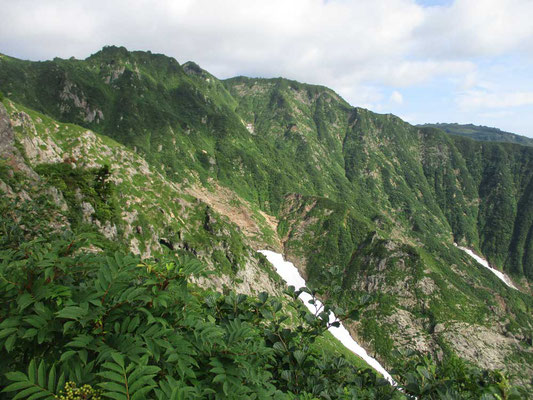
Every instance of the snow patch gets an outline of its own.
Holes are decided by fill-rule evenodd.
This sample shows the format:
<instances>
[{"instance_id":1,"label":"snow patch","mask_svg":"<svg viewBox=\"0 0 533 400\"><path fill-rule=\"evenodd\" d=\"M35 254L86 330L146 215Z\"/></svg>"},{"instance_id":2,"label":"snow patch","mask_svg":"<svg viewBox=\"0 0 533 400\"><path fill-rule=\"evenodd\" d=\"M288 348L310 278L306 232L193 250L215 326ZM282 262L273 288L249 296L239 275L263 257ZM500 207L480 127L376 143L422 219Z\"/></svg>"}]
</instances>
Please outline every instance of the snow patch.
<instances>
[{"instance_id":1,"label":"snow patch","mask_svg":"<svg viewBox=\"0 0 533 400\"><path fill-rule=\"evenodd\" d=\"M509 287L518 290L513 284L509 277L500 271L493 268L489 265L488 261L474 253L471 249L465 247L459 246L455 243L454 244L455 246L466 253L473 258L480 264L484 267L488 269L494 274Z\"/></svg>"},{"instance_id":2,"label":"snow patch","mask_svg":"<svg viewBox=\"0 0 533 400\"><path fill-rule=\"evenodd\" d=\"M341 323L340 327L330 327L329 331L347 348L367 362L373 368L381 374L394 386L396 383L389 374L378 361L368 355L365 349L360 346L351 336L347 329ZM288 286L293 286L297 289L306 286L306 283L295 266L290 262L284 260L282 255L268 250L260 250L259 252L266 256L268 260L275 268L278 274L284 279ZM312 297L309 293L302 292L299 297L308 309L314 314L317 306L320 310L323 306L322 303L316 299L316 305L308 304ZM329 321L334 323L336 316L331 312L329 316Z\"/></svg>"}]
</instances>

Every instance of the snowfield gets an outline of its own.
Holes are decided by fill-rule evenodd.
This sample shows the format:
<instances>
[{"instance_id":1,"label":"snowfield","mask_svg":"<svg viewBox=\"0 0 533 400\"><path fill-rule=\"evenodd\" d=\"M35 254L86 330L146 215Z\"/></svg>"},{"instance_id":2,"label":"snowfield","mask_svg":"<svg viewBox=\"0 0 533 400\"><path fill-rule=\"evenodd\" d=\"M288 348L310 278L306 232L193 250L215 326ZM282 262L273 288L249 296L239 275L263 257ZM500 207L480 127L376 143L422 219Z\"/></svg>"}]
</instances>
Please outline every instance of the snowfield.
<instances>
[{"instance_id":1,"label":"snowfield","mask_svg":"<svg viewBox=\"0 0 533 400\"><path fill-rule=\"evenodd\" d=\"M368 355L365 349L360 346L351 336L346 328L341 323L340 327L330 327L329 331L347 348L367 362L373 368L392 384L396 384L389 373L383 367L378 361ZM296 290L306 286L306 283L295 266L290 262L284 260L282 255L268 250L260 250L259 252L266 256L268 260L275 268L278 274L284 279L288 286L294 286ZM314 315L317 308L320 309L324 306L318 299L315 304L308 304L312 297L309 293L301 292L299 298ZM336 316L332 313L329 314L329 322L335 322Z\"/></svg>"},{"instance_id":2,"label":"snowfield","mask_svg":"<svg viewBox=\"0 0 533 400\"><path fill-rule=\"evenodd\" d=\"M454 244L455 246L466 253L473 258L480 264L484 267L488 269L498 277L502 281L509 287L518 290L513 284L509 277L500 271L490 267L489 263L483 258L474 253L472 250L465 247L458 246L455 242Z\"/></svg>"}]
</instances>

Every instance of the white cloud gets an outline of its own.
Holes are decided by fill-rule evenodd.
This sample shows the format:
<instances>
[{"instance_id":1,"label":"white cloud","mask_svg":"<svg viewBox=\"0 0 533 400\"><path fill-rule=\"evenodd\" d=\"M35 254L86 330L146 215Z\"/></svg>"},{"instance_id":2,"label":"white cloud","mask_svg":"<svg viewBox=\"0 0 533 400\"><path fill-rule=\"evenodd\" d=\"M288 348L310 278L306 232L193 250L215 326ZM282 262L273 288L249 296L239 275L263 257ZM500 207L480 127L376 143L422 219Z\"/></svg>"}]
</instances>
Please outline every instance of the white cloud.
<instances>
[{"instance_id":1,"label":"white cloud","mask_svg":"<svg viewBox=\"0 0 533 400\"><path fill-rule=\"evenodd\" d=\"M480 117L484 119L506 119L516 114L513 111L509 110L500 110L498 111L490 112L486 112L478 114L478 117Z\"/></svg>"},{"instance_id":2,"label":"white cloud","mask_svg":"<svg viewBox=\"0 0 533 400\"><path fill-rule=\"evenodd\" d=\"M290 75L304 80L329 84L348 79L354 84L368 77L381 82L409 51L414 29L423 23L425 10L412 0L370 0L358 2L310 0L271 0L267 2L254 0L189 0L131 1L83 0L66 2L58 0L40 1L20 0L3 4L3 22L0 28L0 50L18 56L41 59L56 57L84 57L107 44L125 45L132 49L149 49L173 56L182 62L192 58L219 76L227 76L245 72L263 76ZM400 71L395 75L406 75Z\"/></svg>"},{"instance_id":3,"label":"white cloud","mask_svg":"<svg viewBox=\"0 0 533 400\"><path fill-rule=\"evenodd\" d=\"M512 48L533 37L533 26L527 19L533 13L533 2L526 0L458 0L449 7L422 7L413 0L368 0L351 2L339 0L271 0L267 2L255 0L160 0L156 2L144 0L94 0L50 1L20 0L3 4L4 19L0 29L0 49L13 55L35 59L76 56L82 58L108 44L124 45L131 49L149 49L176 57L180 62L193 59L218 76L226 77L242 73L264 76L286 76L306 81L334 86L381 84L399 87L418 85L440 76L472 77L476 65L465 55L500 52Z\"/></svg>"},{"instance_id":4,"label":"white cloud","mask_svg":"<svg viewBox=\"0 0 533 400\"><path fill-rule=\"evenodd\" d=\"M372 68L369 68L361 72L362 80L368 79L381 82L391 86L402 87L407 87L422 84L434 78L445 76L446 77L465 77L475 72L476 68L475 64L469 61L443 61L441 62L428 60L420 61L412 61L400 61L396 63L377 65Z\"/></svg>"},{"instance_id":5,"label":"white cloud","mask_svg":"<svg viewBox=\"0 0 533 400\"><path fill-rule=\"evenodd\" d=\"M403 104L404 100L402 95L401 93L397 91L393 91L389 99L390 101L391 102L399 105Z\"/></svg>"},{"instance_id":6,"label":"white cloud","mask_svg":"<svg viewBox=\"0 0 533 400\"><path fill-rule=\"evenodd\" d=\"M521 49L531 54L533 50L531 39L533 35L533 25L530 21L533 14L533 2L529 0L457 0L449 7L427 8L426 17L423 23L417 29L416 52L438 58L454 58L488 56L495 56Z\"/></svg>"},{"instance_id":7,"label":"white cloud","mask_svg":"<svg viewBox=\"0 0 533 400\"><path fill-rule=\"evenodd\" d=\"M381 89L375 86L367 85L352 85L348 84L344 86L337 87L336 90L344 99L349 99L351 103L360 107L370 109L380 113L381 109L381 104L386 98Z\"/></svg>"},{"instance_id":8,"label":"white cloud","mask_svg":"<svg viewBox=\"0 0 533 400\"><path fill-rule=\"evenodd\" d=\"M529 105L533 105L533 92L519 92L497 93L491 93L479 90L471 90L460 95L457 100L459 107L464 110L490 108L488 109L509 108Z\"/></svg>"}]
</instances>

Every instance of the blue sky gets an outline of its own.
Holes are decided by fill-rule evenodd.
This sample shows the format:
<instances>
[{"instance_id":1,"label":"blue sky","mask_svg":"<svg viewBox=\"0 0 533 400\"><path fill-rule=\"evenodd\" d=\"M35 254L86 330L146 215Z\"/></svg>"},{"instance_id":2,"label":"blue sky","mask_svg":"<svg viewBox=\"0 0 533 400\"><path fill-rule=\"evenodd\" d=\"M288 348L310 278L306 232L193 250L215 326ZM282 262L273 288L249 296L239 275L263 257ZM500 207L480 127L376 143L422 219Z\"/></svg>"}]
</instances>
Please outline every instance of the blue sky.
<instances>
[{"instance_id":1,"label":"blue sky","mask_svg":"<svg viewBox=\"0 0 533 400\"><path fill-rule=\"evenodd\" d=\"M421 5L424 6L428 7L435 6L448 6L452 4L454 2L451 0L417 0L416 2Z\"/></svg>"},{"instance_id":2,"label":"blue sky","mask_svg":"<svg viewBox=\"0 0 533 400\"><path fill-rule=\"evenodd\" d=\"M533 11L533 0L272 0L160 0L156 2L145 0L46 0L17 0L2 4L3 21L0 27L0 53L32 60L75 57L84 58L106 45L122 45L131 50L149 50L173 56L182 63L191 59L220 78L242 75L265 77L284 77L331 87L352 104L383 113L393 113L412 123L437 122L473 123L490 126L533 137L533 25L530 21Z\"/></svg>"}]
</instances>

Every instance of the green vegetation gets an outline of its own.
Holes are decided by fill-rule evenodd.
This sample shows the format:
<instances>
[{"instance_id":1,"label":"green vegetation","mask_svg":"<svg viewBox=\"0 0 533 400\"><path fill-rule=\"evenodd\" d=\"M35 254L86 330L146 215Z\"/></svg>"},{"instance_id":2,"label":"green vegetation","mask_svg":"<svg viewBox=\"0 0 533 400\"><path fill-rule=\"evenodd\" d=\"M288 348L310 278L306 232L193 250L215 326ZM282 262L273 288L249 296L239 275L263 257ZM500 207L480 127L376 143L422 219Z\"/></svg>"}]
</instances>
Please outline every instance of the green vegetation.
<instances>
[{"instance_id":1,"label":"green vegetation","mask_svg":"<svg viewBox=\"0 0 533 400\"><path fill-rule=\"evenodd\" d=\"M328 326L329 305L315 318L296 299L299 294L289 287L290 301L272 297L265 293L252 297L231 292L224 294L202 290L189 282L190 276L201 274L204 268L197 260L170 256L157 262L140 260L136 257L110 251L91 253L84 250L88 243L86 238L63 233L43 237L38 229L42 210L36 209L37 214L33 221L33 236L21 241L3 244L0 250L3 262L0 266L0 382L5 397L17 399L182 399L207 398L220 399L260 398L296 399L406 398L403 394L387 384L370 370L356 368L343 356L324 351L320 341L316 341ZM469 366L449 379L429 358L424 358L426 370L414 364L398 371L404 390L423 398L480 398L495 399L501 396L509 399L518 398L520 391L508 384L502 374L482 374ZM298 325L289 324L291 311L298 316ZM2 212L2 221L8 217Z\"/></svg>"},{"instance_id":2,"label":"green vegetation","mask_svg":"<svg viewBox=\"0 0 533 400\"><path fill-rule=\"evenodd\" d=\"M252 395L261 398L295 398L290 394L306 396L330 393L343 393L344 389L368 382L368 388L357 389L362 393L391 393L393 388L378 385L375 376L368 370L358 371L342 358L328 357L314 345L314 340L327 326L327 319L310 317L301 303L292 299L290 303L302 322L292 329L286 322L288 312L283 310L281 300L264 293L255 298L229 293L225 295L200 289L188 282L190 276L200 274L204 267L192 258L167 258L156 263L113 252L91 253L84 251L88 243L86 237L63 234L44 237L39 230L41 210L33 218L33 236L2 245L0 339L2 359L0 363L0 383L6 393L18 394L16 398L51 398L63 388L63 396L72 396L74 391L86 391L94 397L114 398L242 398ZM2 212L3 222L9 216ZM90 390L99 387L100 394Z\"/></svg>"},{"instance_id":3,"label":"green vegetation","mask_svg":"<svg viewBox=\"0 0 533 400\"><path fill-rule=\"evenodd\" d=\"M48 179L48 183L61 191L68 205L70 213L69 221L72 223L80 224L82 215L80 200L84 200L90 204L94 209L94 217L104 224L107 221L117 223L117 202L113 188L109 180L110 176L109 166L105 165L99 168L74 168L70 163L64 162L63 163L47 164L40 164L35 169L37 173Z\"/></svg>"},{"instance_id":4,"label":"green vegetation","mask_svg":"<svg viewBox=\"0 0 533 400\"><path fill-rule=\"evenodd\" d=\"M269 80L238 77L221 82L192 62L181 66L172 58L148 52L133 52L110 46L84 60L55 60L35 63L4 57L0 60L0 89L11 94L9 98L62 121L75 123L107 135L137 151L155 168L171 180L188 184L198 181L206 187L213 180L231 189L250 203L272 214L280 215L287 194L295 193L329 198L352 209L358 220L379 220L385 231L394 227L421 241L448 241L451 233L456 241L479 250L496 266L518 277L532 278L533 268L530 234L532 227L528 185L531 180L533 150L524 147L486 143L471 143L460 138L447 136L437 129L413 127L390 115L380 115L350 106L330 89L278 78Z\"/></svg>"},{"instance_id":5,"label":"green vegetation","mask_svg":"<svg viewBox=\"0 0 533 400\"><path fill-rule=\"evenodd\" d=\"M410 352L401 352L395 351L396 365L403 374L400 376L399 383L407 393L418 398L441 399L485 399L497 398L520 399L527 394L510 384L507 377L497 371L484 371L467 364L458 358L452 357L441 363L435 363L430 357Z\"/></svg>"},{"instance_id":6,"label":"green vegetation","mask_svg":"<svg viewBox=\"0 0 533 400\"><path fill-rule=\"evenodd\" d=\"M204 262L234 276L250 258L251 250L235 227L226 218L192 196L185 194L146 163L143 159L106 136L95 134L75 125L59 123L26 107L11 102L6 105L10 115L15 121L15 146L25 155L24 145L29 139L39 144L39 150L44 157L37 156L31 160L26 156L25 162L41 175L41 182L39 187L45 197L53 203L62 205L72 229L76 231L100 231L109 227L110 233L116 227L117 233L109 238L116 244L128 246L132 241L138 243L138 252L156 254L167 251L169 247L178 251L186 249L196 254L203 253ZM15 188L24 175L14 171L6 164L3 180ZM273 232L263 224L261 241L268 243L272 238ZM255 208L253 218L258 221L258 212ZM59 194L50 199L50 190ZM272 274L271 266L264 270ZM99 173L105 179L100 183ZM50 163L50 157L56 162Z\"/></svg>"},{"instance_id":7,"label":"green vegetation","mask_svg":"<svg viewBox=\"0 0 533 400\"><path fill-rule=\"evenodd\" d=\"M13 145L24 159L21 166L8 154L0 168L1 187L8 198L26 199L2 211L16 223L4 222L2 242L15 252L19 243L31 242L33 207L46 204L50 210L47 220L35 229L39 236L65 231L74 238L90 237L87 247L94 255L67 253L68 257L88 257L86 280L95 284L99 271L117 251L121 260L129 250L162 270L167 252L197 257L212 275L196 278L229 295L234 287L252 294L236 307L247 316L263 286L274 292L279 289L279 277L253 249L268 247L282 249L306 274L307 281L340 311L358 308L358 298L372 293L376 302L361 311L353 328L366 346L390 367L394 362L391 350L398 347L430 349L451 359L474 342L466 327L486 329L507 345L496 356L523 386L532 370L531 355L533 300L527 293L533 274L533 148L507 143L478 142L430 127L414 127L395 117L352 107L330 89L283 79L259 79L240 77L220 81L194 63L183 64L163 55L108 47L84 60L55 60L36 63L0 57L0 89L9 95L0 106L0 117L12 121ZM86 384L99 391L103 363L114 362L127 376L146 354L124 355L124 365L95 351L91 359L81 360L84 369L93 359L93 378L87 380L65 377L81 387ZM510 290L453 246L453 242L472 248L509 275L524 292ZM304 398L310 387L293 388L286 384L264 360L258 363L255 377L245 377L250 393L258 388L255 378L272 374L271 384L278 390ZM162 374L191 386L197 378L206 387L211 374L188 364L199 378L167 371L160 358L150 355L146 365L160 368L151 378L159 389ZM192 303L178 303L193 308L204 321L216 316L201 300L214 294L186 284ZM62 284L79 297L69 299L82 309L81 272L74 268L72 277ZM122 284L145 288L152 277L131 266L131 282ZM264 326L239 315L238 319L252 325L251 343L264 334ZM60 361L61 351L73 351L60 340L55 359L46 359L45 369ZM308 345L317 365L324 357L315 345ZM323 383L325 390L341 389L334 379ZM293 331L298 324L292 314L285 328ZM347 379L363 379L350 365ZM16 367L27 375L30 358ZM184 323L176 313L170 329ZM206 353L231 348L220 343ZM311 368L304 376L324 373ZM450 372L434 375L436 383ZM179 271L182 261L170 260ZM257 363L248 357L242 363ZM499 375L488 375L495 382Z\"/></svg>"},{"instance_id":8,"label":"green vegetation","mask_svg":"<svg viewBox=\"0 0 533 400\"><path fill-rule=\"evenodd\" d=\"M514 143L529 146L533 146L533 139L523 136L518 135L495 128L470 124L444 123L439 123L435 124L424 124L419 126L426 127L432 127L440 129L450 134L468 137L475 140L482 141L501 142Z\"/></svg>"}]
</instances>

